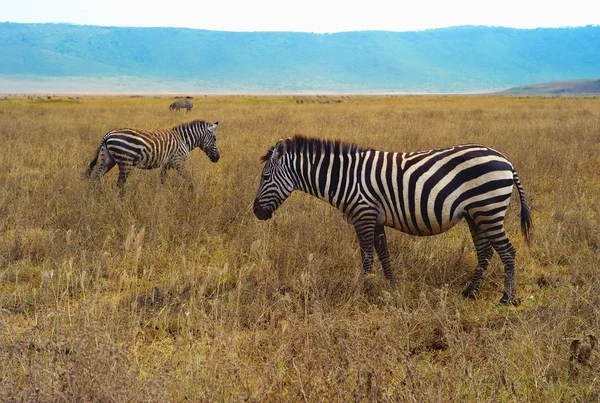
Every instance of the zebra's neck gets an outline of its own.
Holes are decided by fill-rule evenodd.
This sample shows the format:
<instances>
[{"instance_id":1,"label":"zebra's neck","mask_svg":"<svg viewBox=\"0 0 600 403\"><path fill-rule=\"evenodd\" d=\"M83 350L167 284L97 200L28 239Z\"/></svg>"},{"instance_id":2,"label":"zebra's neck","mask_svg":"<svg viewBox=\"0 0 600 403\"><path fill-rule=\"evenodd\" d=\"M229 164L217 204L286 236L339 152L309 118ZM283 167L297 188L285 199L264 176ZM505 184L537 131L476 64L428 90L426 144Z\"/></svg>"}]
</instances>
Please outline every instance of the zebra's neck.
<instances>
[{"instance_id":1,"label":"zebra's neck","mask_svg":"<svg viewBox=\"0 0 600 403\"><path fill-rule=\"evenodd\" d=\"M200 135L201 131L197 123L191 123L193 124L182 125L173 129L181 135L189 151L191 151L196 147L200 145Z\"/></svg>"},{"instance_id":2,"label":"zebra's neck","mask_svg":"<svg viewBox=\"0 0 600 403\"><path fill-rule=\"evenodd\" d=\"M358 190L358 173L365 150L351 149L333 146L320 149L299 149L286 155L286 164L294 181L296 190L300 190L319 198L342 210L356 197Z\"/></svg>"}]
</instances>

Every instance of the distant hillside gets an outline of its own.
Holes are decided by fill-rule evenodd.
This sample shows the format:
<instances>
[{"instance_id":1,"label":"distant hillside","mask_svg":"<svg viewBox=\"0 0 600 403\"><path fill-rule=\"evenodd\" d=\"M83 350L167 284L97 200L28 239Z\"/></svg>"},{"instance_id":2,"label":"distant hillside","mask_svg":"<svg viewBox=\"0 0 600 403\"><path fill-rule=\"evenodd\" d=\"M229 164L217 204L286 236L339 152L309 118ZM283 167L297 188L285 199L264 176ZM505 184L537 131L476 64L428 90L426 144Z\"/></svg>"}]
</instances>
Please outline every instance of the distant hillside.
<instances>
[{"instance_id":1,"label":"distant hillside","mask_svg":"<svg viewBox=\"0 0 600 403\"><path fill-rule=\"evenodd\" d=\"M511 88L506 90L495 92L495 94L502 95L586 95L600 95L600 79L583 79L581 80L567 80L548 82Z\"/></svg>"},{"instance_id":2,"label":"distant hillside","mask_svg":"<svg viewBox=\"0 0 600 403\"><path fill-rule=\"evenodd\" d=\"M494 27L469 26L411 32L368 31L326 34L276 32L227 32L172 28L124 28L59 24L30 24L0 23L0 92L16 91L25 87L50 89L82 83L77 88L82 91L131 91L139 87L148 91L184 88L191 92L291 92L314 91L349 92L470 92L495 90L538 82L595 77L600 76L600 26L571 28L526 30Z\"/></svg>"}]
</instances>

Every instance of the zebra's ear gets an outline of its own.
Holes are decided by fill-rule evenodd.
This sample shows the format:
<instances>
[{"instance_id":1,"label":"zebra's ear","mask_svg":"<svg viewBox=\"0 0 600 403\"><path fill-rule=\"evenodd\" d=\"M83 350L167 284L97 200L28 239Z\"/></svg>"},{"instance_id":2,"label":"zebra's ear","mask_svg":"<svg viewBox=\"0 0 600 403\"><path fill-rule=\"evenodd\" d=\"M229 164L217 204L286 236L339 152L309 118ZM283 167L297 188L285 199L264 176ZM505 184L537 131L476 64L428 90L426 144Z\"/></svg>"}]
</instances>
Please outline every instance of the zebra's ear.
<instances>
[{"instance_id":1,"label":"zebra's ear","mask_svg":"<svg viewBox=\"0 0 600 403\"><path fill-rule=\"evenodd\" d=\"M218 121L214 123L215 124L210 125L208 129L211 131L212 131L218 126L219 122Z\"/></svg>"},{"instance_id":2,"label":"zebra's ear","mask_svg":"<svg viewBox=\"0 0 600 403\"><path fill-rule=\"evenodd\" d=\"M277 143L274 149L273 154L273 158L274 158L278 161L281 159L286 152L286 144L285 140L281 139Z\"/></svg>"}]
</instances>

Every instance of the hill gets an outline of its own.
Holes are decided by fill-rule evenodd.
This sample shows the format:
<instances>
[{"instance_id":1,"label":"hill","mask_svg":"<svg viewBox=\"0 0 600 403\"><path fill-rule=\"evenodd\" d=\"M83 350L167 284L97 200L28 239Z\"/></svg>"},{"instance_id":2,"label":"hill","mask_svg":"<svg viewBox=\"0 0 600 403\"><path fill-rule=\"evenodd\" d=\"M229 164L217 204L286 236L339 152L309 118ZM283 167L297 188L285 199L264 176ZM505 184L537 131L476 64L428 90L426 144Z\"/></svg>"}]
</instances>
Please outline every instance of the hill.
<instances>
[{"instance_id":1,"label":"hill","mask_svg":"<svg viewBox=\"0 0 600 403\"><path fill-rule=\"evenodd\" d=\"M46 88L58 87L80 80L84 91L87 84L124 92L138 85L145 90L166 90L177 84L190 91L243 92L291 92L314 91L349 92L473 92L495 90L539 82L596 77L600 63L600 26L527 30L495 27L467 26L411 32L366 31L325 34L278 32L228 32L173 28L127 28L54 24L30 24L0 23L0 51L4 61L0 65L1 91L14 90L14 82L19 87L47 83Z\"/></svg>"},{"instance_id":2,"label":"hill","mask_svg":"<svg viewBox=\"0 0 600 403\"><path fill-rule=\"evenodd\" d=\"M580 80L565 80L548 82L511 88L506 90L496 92L493 94L502 95L546 95L550 96L561 95L600 95L600 79L582 79Z\"/></svg>"}]
</instances>

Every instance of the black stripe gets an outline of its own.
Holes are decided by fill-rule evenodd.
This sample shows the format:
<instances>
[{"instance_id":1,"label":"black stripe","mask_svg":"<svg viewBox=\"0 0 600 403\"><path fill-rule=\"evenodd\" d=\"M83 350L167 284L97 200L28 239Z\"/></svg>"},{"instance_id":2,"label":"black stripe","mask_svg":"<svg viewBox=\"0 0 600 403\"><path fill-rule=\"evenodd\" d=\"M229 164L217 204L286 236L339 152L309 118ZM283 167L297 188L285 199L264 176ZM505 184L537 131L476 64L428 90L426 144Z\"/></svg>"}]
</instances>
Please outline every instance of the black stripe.
<instances>
[{"instance_id":1,"label":"black stripe","mask_svg":"<svg viewBox=\"0 0 600 403\"><path fill-rule=\"evenodd\" d=\"M358 192L358 186L355 186L357 182L357 177L360 173L360 169L356 169L358 163L359 168L362 159L356 154L354 154L349 156L349 170L350 174L345 176L349 176L345 179L347 179L348 188L344 196L343 201L342 210L346 212L349 203L351 202Z\"/></svg>"},{"instance_id":2,"label":"black stripe","mask_svg":"<svg viewBox=\"0 0 600 403\"><path fill-rule=\"evenodd\" d=\"M484 216L484 217L489 216L493 216L497 214L506 210L506 206L502 206L491 210L481 211L475 212L472 216L473 220L475 220L479 217ZM488 199L488 203L484 204L485 205L495 203L490 201L492 199Z\"/></svg>"},{"instance_id":3,"label":"black stripe","mask_svg":"<svg viewBox=\"0 0 600 403\"><path fill-rule=\"evenodd\" d=\"M374 199L369 201L373 202L382 203L382 198L380 194L376 191L371 181L371 175L374 169L377 176L377 171L381 172L381 162L378 163L379 167L379 171L375 163L375 157L377 152L372 150L367 158L365 154L363 158L366 158L365 171L364 173L365 177L365 185L368 192L364 193L365 197L368 197L366 193L370 194ZM360 178L360 172L359 175Z\"/></svg>"},{"instance_id":4,"label":"black stripe","mask_svg":"<svg viewBox=\"0 0 600 403\"><path fill-rule=\"evenodd\" d=\"M330 163L331 156L329 150L324 150L323 160L321 166L320 171L318 174L318 185L320 192L324 197L329 197L325 193L326 184L327 180L327 174ZM331 197L328 198L331 199Z\"/></svg>"},{"instance_id":5,"label":"black stripe","mask_svg":"<svg viewBox=\"0 0 600 403\"><path fill-rule=\"evenodd\" d=\"M336 203L336 207L339 208L343 205L345 198L345 191L346 185L352 175L347 175L348 167L350 164L350 159L348 155L340 149L341 155L341 160L340 173L341 177L340 184L340 188L338 197L338 201Z\"/></svg>"},{"instance_id":6,"label":"black stripe","mask_svg":"<svg viewBox=\"0 0 600 403\"><path fill-rule=\"evenodd\" d=\"M442 180L449 174L459 165L474 158L488 155L487 150L472 150L460 155L456 155L436 170L436 172L423 184L420 205L421 215L424 223L430 233L434 233L429 219L428 208L428 201L430 193L434 186ZM433 157L416 170L412 175L409 184L409 201L415 203L414 195L416 195L416 182L424 173L430 170L435 163L451 155L464 150L466 147L458 147L448 150ZM416 227L416 220L413 216L413 222ZM441 223L438 218L438 223L441 228Z\"/></svg>"},{"instance_id":7,"label":"black stripe","mask_svg":"<svg viewBox=\"0 0 600 403\"><path fill-rule=\"evenodd\" d=\"M136 155L139 153L139 147L132 146L129 142L124 141L114 140L111 138L107 140L106 144L108 148L111 152L112 154L113 150L112 151L111 146L117 146L123 149L130 151ZM116 150L113 151L118 154L119 152Z\"/></svg>"},{"instance_id":8,"label":"black stripe","mask_svg":"<svg viewBox=\"0 0 600 403\"><path fill-rule=\"evenodd\" d=\"M504 179L500 180L495 180L487 182L475 188L470 189L459 196L453 203L450 210L450 217L453 217L456 209L462 202L472 197L492 191L496 189L507 187L512 185L512 179Z\"/></svg>"},{"instance_id":9,"label":"black stripe","mask_svg":"<svg viewBox=\"0 0 600 403\"><path fill-rule=\"evenodd\" d=\"M436 198L434 205L434 209L438 222L442 223L442 212L443 204L447 197L464 183L490 172L508 170L512 170L508 163L502 161L492 160L463 170L454 177L439 193Z\"/></svg>"},{"instance_id":10,"label":"black stripe","mask_svg":"<svg viewBox=\"0 0 600 403\"><path fill-rule=\"evenodd\" d=\"M386 182L390 195L389 205L393 213L393 217L394 223L397 219L401 230L405 230L403 224L400 218L400 214L399 207L395 202L395 197L393 185L393 179L392 177L393 169L394 153L388 153L387 157ZM400 172L400 167L398 167L398 172Z\"/></svg>"},{"instance_id":11,"label":"black stripe","mask_svg":"<svg viewBox=\"0 0 600 403\"><path fill-rule=\"evenodd\" d=\"M404 202L404 195L403 178L404 170L401 169L402 158L403 156L402 154L398 154L396 158L397 158L397 165L399 174L396 179L397 180L398 194L399 192L400 209L402 213L402 217L401 219L404 224L405 230L409 233L413 234L408 224L406 210Z\"/></svg>"},{"instance_id":12,"label":"black stripe","mask_svg":"<svg viewBox=\"0 0 600 403\"><path fill-rule=\"evenodd\" d=\"M341 186L340 181L340 177L342 166L341 162L342 158L340 154L339 144L335 144L333 151L333 162L331 174L329 194L330 203L333 205L335 204L333 198L336 192L339 188Z\"/></svg>"},{"instance_id":13,"label":"black stripe","mask_svg":"<svg viewBox=\"0 0 600 403\"><path fill-rule=\"evenodd\" d=\"M311 190L312 190L311 194L318 196L317 170L318 163L322 152L321 147L317 147L313 144L311 144L309 150L308 155L309 153L311 159L309 162L310 171L309 174L311 186ZM314 163L312 162L314 157Z\"/></svg>"}]
</instances>

